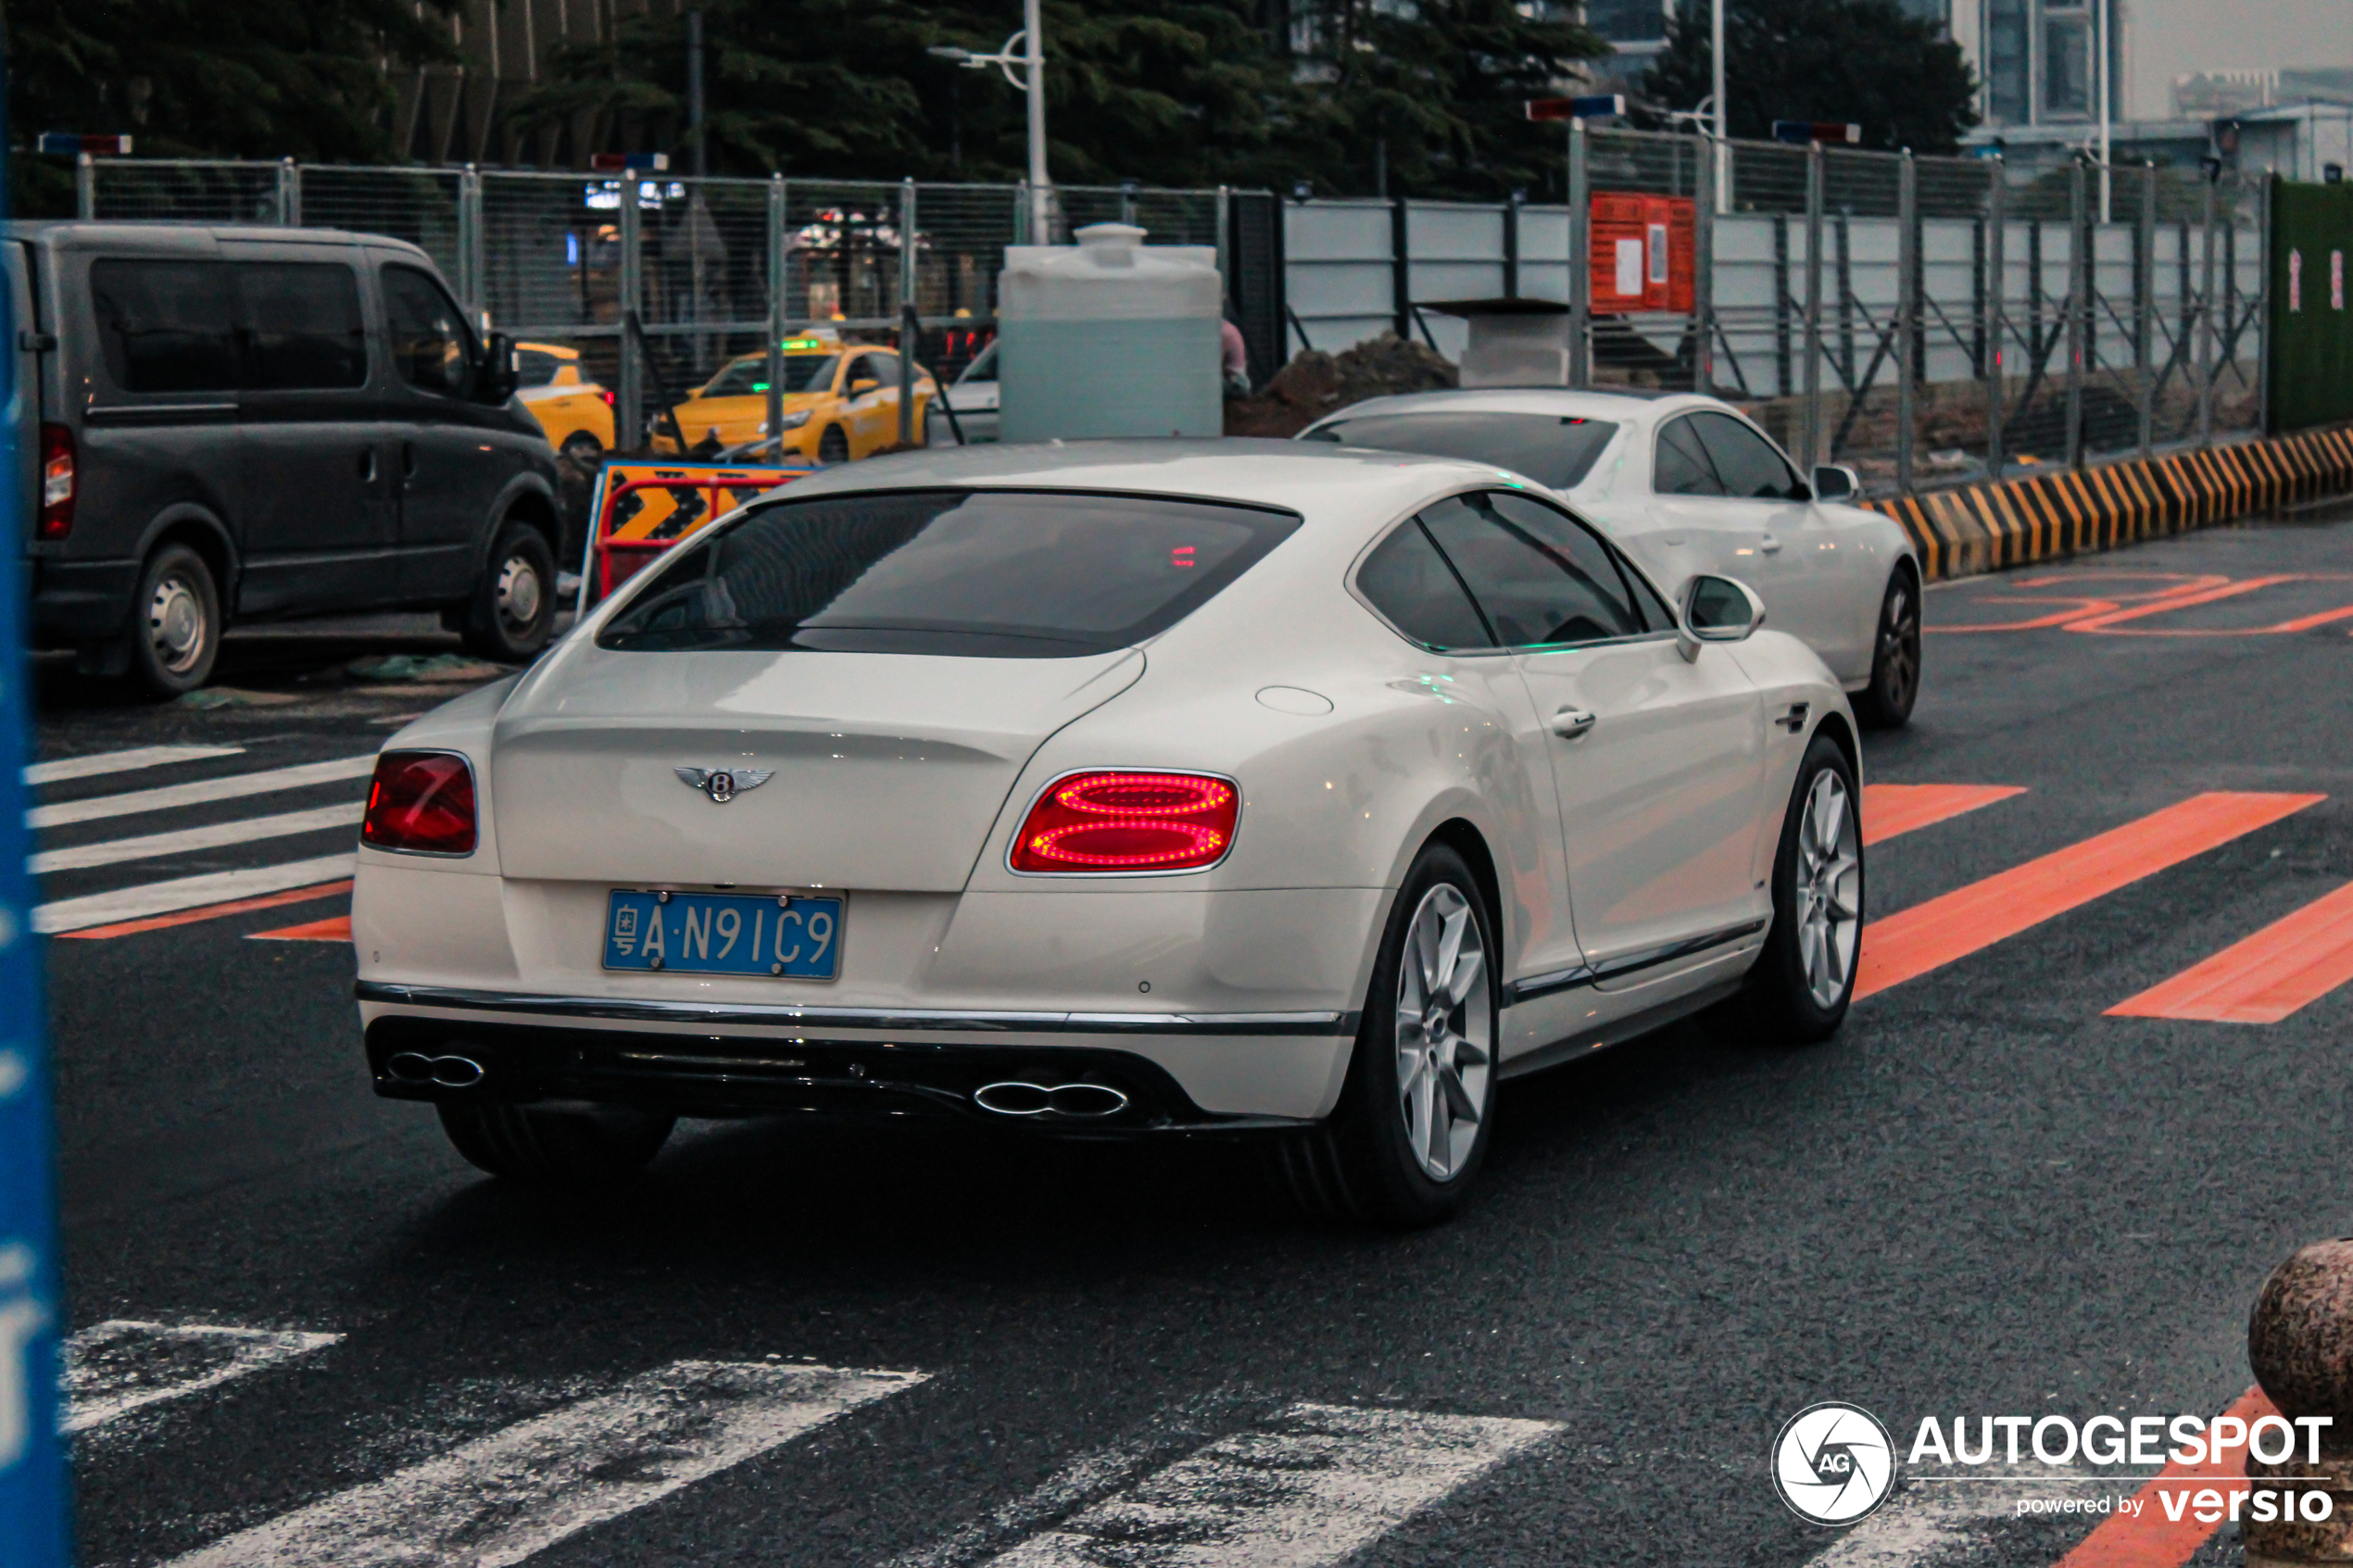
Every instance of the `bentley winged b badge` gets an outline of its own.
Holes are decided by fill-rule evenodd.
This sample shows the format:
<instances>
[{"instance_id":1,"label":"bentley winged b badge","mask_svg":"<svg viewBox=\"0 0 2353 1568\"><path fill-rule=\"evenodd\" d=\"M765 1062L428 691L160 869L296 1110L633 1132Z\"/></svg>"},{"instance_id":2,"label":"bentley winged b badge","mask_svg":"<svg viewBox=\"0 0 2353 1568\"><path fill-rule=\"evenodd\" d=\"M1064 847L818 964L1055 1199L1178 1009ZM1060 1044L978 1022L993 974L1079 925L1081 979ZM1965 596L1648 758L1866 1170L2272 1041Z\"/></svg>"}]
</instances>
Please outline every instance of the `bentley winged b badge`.
<instances>
[{"instance_id":1,"label":"bentley winged b badge","mask_svg":"<svg viewBox=\"0 0 2353 1568\"><path fill-rule=\"evenodd\" d=\"M673 771L681 782L706 794L715 803L724 804L740 793L759 787L773 776L774 769L715 770L678 765Z\"/></svg>"}]
</instances>

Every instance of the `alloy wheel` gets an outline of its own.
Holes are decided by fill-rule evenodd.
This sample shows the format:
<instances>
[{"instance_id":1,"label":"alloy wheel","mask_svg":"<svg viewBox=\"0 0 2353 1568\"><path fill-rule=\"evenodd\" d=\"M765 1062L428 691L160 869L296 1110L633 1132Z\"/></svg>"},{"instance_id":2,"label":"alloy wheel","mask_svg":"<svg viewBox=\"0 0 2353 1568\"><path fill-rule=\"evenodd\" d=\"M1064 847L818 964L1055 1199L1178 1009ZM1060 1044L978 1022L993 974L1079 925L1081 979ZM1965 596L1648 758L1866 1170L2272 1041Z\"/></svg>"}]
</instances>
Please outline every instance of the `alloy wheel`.
<instances>
[{"instance_id":1,"label":"alloy wheel","mask_svg":"<svg viewBox=\"0 0 2353 1568\"><path fill-rule=\"evenodd\" d=\"M1487 1005L1486 955L1478 924L1470 902L1452 884L1441 884L1425 894L1409 924L1400 961L1394 1039L1400 1109L1409 1147L1425 1173L1441 1183L1461 1172L1476 1147L1493 1060L1492 1011Z\"/></svg>"},{"instance_id":2,"label":"alloy wheel","mask_svg":"<svg viewBox=\"0 0 2353 1568\"><path fill-rule=\"evenodd\" d=\"M1837 1007L1851 983L1859 939L1861 862L1856 815L1847 785L1838 773L1827 769L1818 773L1807 793L1798 831L1794 897L1799 956L1809 993L1818 1008Z\"/></svg>"},{"instance_id":3,"label":"alloy wheel","mask_svg":"<svg viewBox=\"0 0 2353 1568\"><path fill-rule=\"evenodd\" d=\"M1908 583L1900 578L1890 590L1883 617L1879 655L1881 672L1881 696L1887 707L1900 713L1908 711L1919 677L1921 633L1919 606Z\"/></svg>"},{"instance_id":4,"label":"alloy wheel","mask_svg":"<svg viewBox=\"0 0 2353 1568\"><path fill-rule=\"evenodd\" d=\"M205 603L195 585L175 571L168 571L157 583L147 611L148 634L158 664L169 675L181 676L196 667L205 655L210 634Z\"/></svg>"}]
</instances>

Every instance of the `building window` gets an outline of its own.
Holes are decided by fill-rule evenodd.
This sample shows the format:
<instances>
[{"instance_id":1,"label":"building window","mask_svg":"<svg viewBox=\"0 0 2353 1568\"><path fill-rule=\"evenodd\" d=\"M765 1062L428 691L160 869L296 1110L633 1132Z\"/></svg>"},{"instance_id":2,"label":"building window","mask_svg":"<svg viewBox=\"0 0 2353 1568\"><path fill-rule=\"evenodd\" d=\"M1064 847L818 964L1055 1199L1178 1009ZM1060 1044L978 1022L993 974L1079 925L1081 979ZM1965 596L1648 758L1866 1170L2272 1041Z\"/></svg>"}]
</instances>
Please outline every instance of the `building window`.
<instances>
[{"instance_id":1,"label":"building window","mask_svg":"<svg viewBox=\"0 0 2353 1568\"><path fill-rule=\"evenodd\" d=\"M1585 16L1587 28L1612 44L1656 43L1665 39L1667 29L1667 7L1658 0L1586 0Z\"/></svg>"},{"instance_id":2,"label":"building window","mask_svg":"<svg viewBox=\"0 0 2353 1568\"><path fill-rule=\"evenodd\" d=\"M2023 124L2032 119L2032 102L2030 31L2032 0L1987 0L1983 19L1982 57L1989 121L2001 124Z\"/></svg>"},{"instance_id":3,"label":"building window","mask_svg":"<svg viewBox=\"0 0 2353 1568\"><path fill-rule=\"evenodd\" d=\"M2064 7L2046 0L2044 36L2043 81L2043 111L2053 118L2088 117L2094 106L2092 18L2078 6Z\"/></svg>"}]
</instances>

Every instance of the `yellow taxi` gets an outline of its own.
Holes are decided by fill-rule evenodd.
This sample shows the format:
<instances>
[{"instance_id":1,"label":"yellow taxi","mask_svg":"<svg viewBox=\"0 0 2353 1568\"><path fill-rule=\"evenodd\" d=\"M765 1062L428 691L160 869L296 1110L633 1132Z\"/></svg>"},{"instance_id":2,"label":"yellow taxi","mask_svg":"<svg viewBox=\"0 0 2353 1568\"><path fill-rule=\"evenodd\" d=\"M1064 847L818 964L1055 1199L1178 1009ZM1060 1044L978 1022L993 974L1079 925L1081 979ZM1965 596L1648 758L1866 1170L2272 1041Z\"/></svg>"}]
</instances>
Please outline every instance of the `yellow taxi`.
<instances>
[{"instance_id":1,"label":"yellow taxi","mask_svg":"<svg viewBox=\"0 0 2353 1568\"><path fill-rule=\"evenodd\" d=\"M832 463L862 458L899 443L900 356L891 348L843 343L832 337L809 336L783 343L782 445L776 458ZM764 436L769 391L766 355L757 352L729 362L707 383L675 407L677 424L690 451L712 439L723 449L744 445ZM924 445L937 383L918 365L913 381L913 441ZM678 443L666 428L659 428L651 444L657 451L677 452Z\"/></svg>"},{"instance_id":2,"label":"yellow taxi","mask_svg":"<svg viewBox=\"0 0 2353 1568\"><path fill-rule=\"evenodd\" d=\"M613 444L615 422L613 394L582 375L579 350L557 345L526 342L515 345L519 395L541 424L551 445L583 468L594 468Z\"/></svg>"}]
</instances>

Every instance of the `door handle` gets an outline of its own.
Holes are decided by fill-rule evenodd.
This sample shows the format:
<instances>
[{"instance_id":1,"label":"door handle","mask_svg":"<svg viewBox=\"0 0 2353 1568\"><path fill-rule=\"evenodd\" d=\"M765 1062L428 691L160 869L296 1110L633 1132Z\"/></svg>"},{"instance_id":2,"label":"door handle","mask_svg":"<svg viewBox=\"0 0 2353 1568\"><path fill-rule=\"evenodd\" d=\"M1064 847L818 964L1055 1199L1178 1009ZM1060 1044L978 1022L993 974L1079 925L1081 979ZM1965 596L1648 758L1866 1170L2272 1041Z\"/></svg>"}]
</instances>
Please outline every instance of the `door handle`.
<instances>
[{"instance_id":1,"label":"door handle","mask_svg":"<svg viewBox=\"0 0 2353 1568\"><path fill-rule=\"evenodd\" d=\"M377 477L377 455L373 446L360 450L357 466L359 477L363 483L372 484Z\"/></svg>"},{"instance_id":2,"label":"door handle","mask_svg":"<svg viewBox=\"0 0 2353 1568\"><path fill-rule=\"evenodd\" d=\"M1597 717L1590 712L1573 708L1563 708L1556 712L1552 721L1552 728L1558 736L1569 739L1579 738L1593 727Z\"/></svg>"},{"instance_id":3,"label":"door handle","mask_svg":"<svg viewBox=\"0 0 2353 1568\"><path fill-rule=\"evenodd\" d=\"M1781 547L1780 541L1774 536L1768 533L1762 536L1760 542L1760 547L1763 553L1771 554L1779 552Z\"/></svg>"},{"instance_id":4,"label":"door handle","mask_svg":"<svg viewBox=\"0 0 2353 1568\"><path fill-rule=\"evenodd\" d=\"M403 441L401 447L403 478L414 478L417 471L417 448L413 443Z\"/></svg>"}]
</instances>

